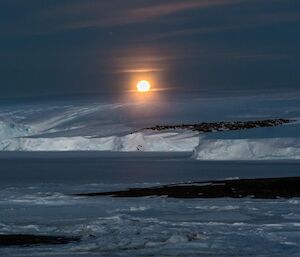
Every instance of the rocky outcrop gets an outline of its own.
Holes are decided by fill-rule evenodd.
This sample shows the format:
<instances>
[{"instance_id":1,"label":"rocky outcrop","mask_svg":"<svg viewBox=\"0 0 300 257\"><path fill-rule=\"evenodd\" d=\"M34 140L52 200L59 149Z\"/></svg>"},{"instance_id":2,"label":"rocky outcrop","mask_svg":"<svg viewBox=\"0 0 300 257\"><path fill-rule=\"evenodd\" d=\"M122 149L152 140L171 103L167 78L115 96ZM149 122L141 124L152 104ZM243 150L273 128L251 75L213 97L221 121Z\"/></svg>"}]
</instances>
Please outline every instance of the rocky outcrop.
<instances>
[{"instance_id":1,"label":"rocky outcrop","mask_svg":"<svg viewBox=\"0 0 300 257\"><path fill-rule=\"evenodd\" d=\"M282 178L269 178L249 179L227 180L188 183L174 184L157 187L145 188L134 188L122 191L91 193L85 193L75 194L78 196L94 197L99 196L126 197L139 197L160 196L176 198L220 198L224 197L237 198L249 197L254 198L263 198L267 199L300 197L300 177L286 177Z\"/></svg>"},{"instance_id":2,"label":"rocky outcrop","mask_svg":"<svg viewBox=\"0 0 300 257\"><path fill-rule=\"evenodd\" d=\"M55 236L37 235L25 234L0 234L0 247L15 246L22 246L45 245L50 245L67 244L72 242L76 242L80 241L80 237Z\"/></svg>"},{"instance_id":3,"label":"rocky outcrop","mask_svg":"<svg viewBox=\"0 0 300 257\"><path fill-rule=\"evenodd\" d=\"M141 129L143 130L150 130L161 131L165 130L184 129L195 131L197 131L201 133L205 133L221 131L238 130L266 127L272 127L294 122L294 120L286 119L271 119L267 120L249 121L248 121L216 122L207 123L205 122L197 124L191 124L169 125L157 125L153 127L149 127Z\"/></svg>"}]
</instances>

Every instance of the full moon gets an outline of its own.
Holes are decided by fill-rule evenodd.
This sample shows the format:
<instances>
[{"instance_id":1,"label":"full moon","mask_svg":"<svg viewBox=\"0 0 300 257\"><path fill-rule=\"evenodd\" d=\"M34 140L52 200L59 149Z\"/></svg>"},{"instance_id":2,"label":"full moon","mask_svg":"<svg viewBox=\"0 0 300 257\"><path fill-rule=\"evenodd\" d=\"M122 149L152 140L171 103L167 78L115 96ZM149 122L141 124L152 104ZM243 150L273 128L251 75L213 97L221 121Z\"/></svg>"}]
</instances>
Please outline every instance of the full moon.
<instances>
[{"instance_id":1,"label":"full moon","mask_svg":"<svg viewBox=\"0 0 300 257\"><path fill-rule=\"evenodd\" d=\"M150 82L146 80L142 80L138 82L137 85L137 90L140 92L149 92L151 87Z\"/></svg>"}]
</instances>

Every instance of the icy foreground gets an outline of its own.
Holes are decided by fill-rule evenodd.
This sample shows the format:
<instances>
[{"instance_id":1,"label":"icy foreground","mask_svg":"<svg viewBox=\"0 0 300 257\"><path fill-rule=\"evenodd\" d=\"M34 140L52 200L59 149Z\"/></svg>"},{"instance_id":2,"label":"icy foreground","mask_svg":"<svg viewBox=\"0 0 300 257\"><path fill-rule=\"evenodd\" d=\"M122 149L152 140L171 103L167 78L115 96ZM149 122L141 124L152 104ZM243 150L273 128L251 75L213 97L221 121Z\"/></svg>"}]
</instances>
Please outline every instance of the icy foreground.
<instances>
[{"instance_id":1,"label":"icy foreground","mask_svg":"<svg viewBox=\"0 0 300 257\"><path fill-rule=\"evenodd\" d=\"M299 239L300 217L299 213L300 203L299 198L265 199L244 198L240 199L221 198L211 199L178 199L162 197L124 198L98 197L80 197L72 195L79 192L115 191L129 188L156 187L162 184L157 181L173 182L198 181L225 178L229 183L233 177L281 176L292 176L299 173L299 165L294 162L284 163L284 170L277 164L257 162L250 163L225 162L221 164L222 173L219 162L199 162L189 159L172 156L162 158L148 157L148 161L137 161L126 158L108 157L83 158L78 161L78 157L70 160L67 153L63 153L54 158L37 158L34 153L30 159L0 159L0 163L3 170L0 174L1 179L0 204L0 234L16 234L74 238L80 237L81 241L75 241L65 245L39 245L27 247L0 247L0 255L14 257L20 256L29 257L41 256L61 257L120 256L131 257L154 256L211 256L215 257L234 256L243 256L280 257L285 256L298 257L300 252ZM20 183L20 176L26 176L26 181Z\"/></svg>"},{"instance_id":2,"label":"icy foreground","mask_svg":"<svg viewBox=\"0 0 300 257\"><path fill-rule=\"evenodd\" d=\"M60 240L81 238L67 244L37 245L13 247L0 246L0 256L19 257L61 257L120 256L124 257L169 256L210 256L214 257L241 256L280 257L284 256L298 257L300 250L299 240L300 214L300 198L254 199L250 197L239 199L223 198L181 199L161 197L122 198L108 197L86 197L73 195L80 192L108 192L124 190L131 188L147 188L160 187L167 184L201 181L225 181L227 185L232 185L237 178L259 178L291 176L299 176L299 161L259 162L199 162L190 158L184 153L157 153L135 152L130 153L78 152L33 153L29 152L1 152L0 157L0 211L0 235L37 235L29 241L32 245L37 240ZM29 239L23 236L21 243Z\"/></svg>"},{"instance_id":3,"label":"icy foreground","mask_svg":"<svg viewBox=\"0 0 300 257\"><path fill-rule=\"evenodd\" d=\"M152 103L99 101L81 101L55 102L0 106L0 151L103 151L126 152L138 151L155 152L191 152L192 157L199 160L247 160L282 159L300 159L299 123L281 124L277 127L271 127L268 121L261 124L266 128L254 128L261 125L258 121L282 118L293 120L300 116L300 106L299 101L293 99L246 98L240 97L227 99L217 98L191 98L157 102ZM253 132L240 131L232 132L220 132L229 128L236 129L238 125L245 129L250 128ZM178 126L160 126L150 127L156 124L201 124L190 128L184 125ZM202 134L202 132L213 132L214 135ZM229 121L224 123L215 121ZM150 129L140 130L145 127Z\"/></svg>"}]
</instances>

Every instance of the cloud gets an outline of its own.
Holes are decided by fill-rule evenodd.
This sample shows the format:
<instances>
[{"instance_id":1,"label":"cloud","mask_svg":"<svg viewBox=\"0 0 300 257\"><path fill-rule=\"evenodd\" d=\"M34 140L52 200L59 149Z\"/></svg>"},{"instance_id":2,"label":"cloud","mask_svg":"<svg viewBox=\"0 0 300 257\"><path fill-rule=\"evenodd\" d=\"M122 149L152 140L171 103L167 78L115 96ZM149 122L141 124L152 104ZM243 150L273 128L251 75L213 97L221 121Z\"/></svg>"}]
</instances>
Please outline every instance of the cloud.
<instances>
[{"instance_id":1,"label":"cloud","mask_svg":"<svg viewBox=\"0 0 300 257\"><path fill-rule=\"evenodd\" d=\"M172 30L164 32L151 35L146 39L151 40L158 40L172 38L188 36L201 34L206 33L216 32L230 30L237 30L242 28L242 26L240 25L229 25L227 26L220 26L210 27L190 28L176 30Z\"/></svg>"},{"instance_id":2,"label":"cloud","mask_svg":"<svg viewBox=\"0 0 300 257\"><path fill-rule=\"evenodd\" d=\"M49 21L60 21L60 25L53 29L60 30L79 29L83 28L102 27L110 27L141 23L148 21L155 22L157 18L181 12L206 8L233 4L242 2L245 0L203 0L167 1L157 1L151 4L143 0L135 1L126 1L126 3L117 0L113 0L108 3L103 4L103 2L95 1L76 2L72 4L62 4L49 9L40 13L41 18Z\"/></svg>"},{"instance_id":3,"label":"cloud","mask_svg":"<svg viewBox=\"0 0 300 257\"><path fill-rule=\"evenodd\" d=\"M164 4L158 4L130 10L126 13L127 18L131 18L131 20L137 22L147 20L152 18L159 17L175 13L184 11L210 7L230 4L237 3L241 2L241 0L195 0L191 1L187 0L185 1L175 2Z\"/></svg>"},{"instance_id":4,"label":"cloud","mask_svg":"<svg viewBox=\"0 0 300 257\"><path fill-rule=\"evenodd\" d=\"M67 0L55 1L44 4L40 1L31 0L27 0L25 4L15 0L3 0L4 2L0 3L0 17L4 17L3 22L0 26L0 36L15 35L21 36L28 35L38 35L79 29L98 28L111 29L124 26L141 24L146 25L151 24L155 24L157 37L162 38L184 36L203 33L213 31L218 31L252 27L257 26L290 22L298 22L300 18L298 8L291 8L293 1L289 0L280 3L276 0L171 0L158 0L154 1L144 0L112 0L108 1L90 0ZM163 22L168 30L164 36L158 27L158 22ZM184 26L183 21L188 21L189 26ZM180 15L193 10L192 14ZM205 12L193 13L198 10L205 10ZM227 6L231 8L224 8Z\"/></svg>"},{"instance_id":5,"label":"cloud","mask_svg":"<svg viewBox=\"0 0 300 257\"><path fill-rule=\"evenodd\" d=\"M137 69L123 69L116 72L117 73L147 73L160 72L164 70L161 68L149 68L139 69L135 68Z\"/></svg>"}]
</instances>

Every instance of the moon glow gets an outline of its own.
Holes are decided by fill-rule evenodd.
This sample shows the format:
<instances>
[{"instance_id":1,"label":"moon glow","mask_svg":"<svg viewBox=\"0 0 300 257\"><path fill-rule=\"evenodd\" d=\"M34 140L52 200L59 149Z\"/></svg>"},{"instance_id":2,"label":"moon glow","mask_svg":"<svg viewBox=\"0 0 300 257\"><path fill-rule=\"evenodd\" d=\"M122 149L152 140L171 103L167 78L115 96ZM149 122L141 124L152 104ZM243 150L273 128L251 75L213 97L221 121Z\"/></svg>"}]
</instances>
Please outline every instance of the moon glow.
<instances>
[{"instance_id":1,"label":"moon glow","mask_svg":"<svg viewBox=\"0 0 300 257\"><path fill-rule=\"evenodd\" d=\"M146 80L141 80L137 83L136 88L137 86L137 91L142 93L149 92L151 88L150 82Z\"/></svg>"}]
</instances>

